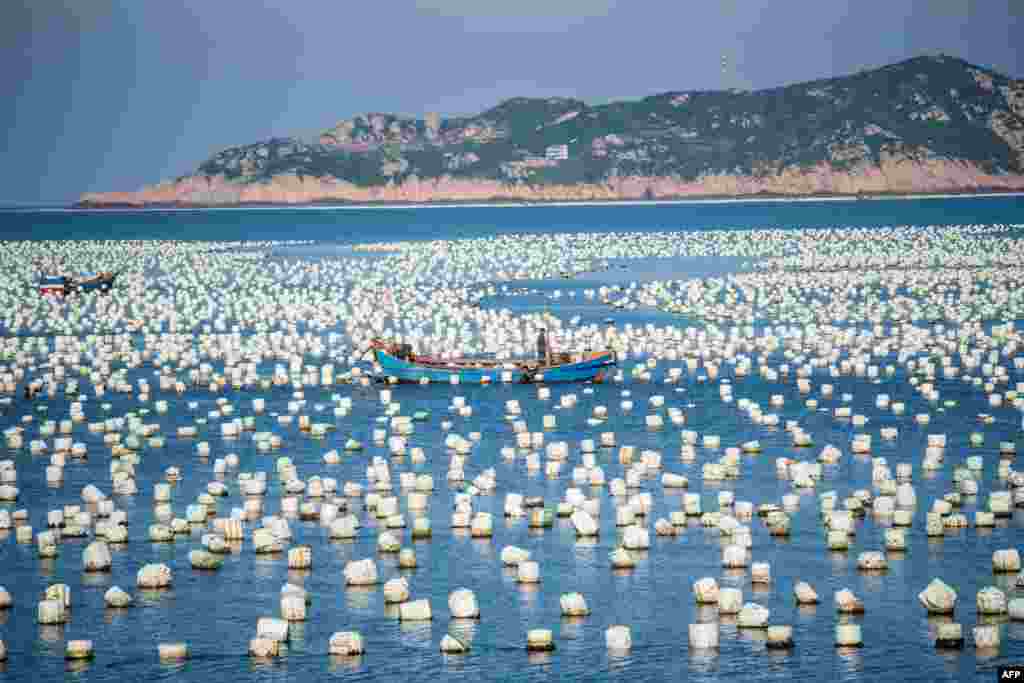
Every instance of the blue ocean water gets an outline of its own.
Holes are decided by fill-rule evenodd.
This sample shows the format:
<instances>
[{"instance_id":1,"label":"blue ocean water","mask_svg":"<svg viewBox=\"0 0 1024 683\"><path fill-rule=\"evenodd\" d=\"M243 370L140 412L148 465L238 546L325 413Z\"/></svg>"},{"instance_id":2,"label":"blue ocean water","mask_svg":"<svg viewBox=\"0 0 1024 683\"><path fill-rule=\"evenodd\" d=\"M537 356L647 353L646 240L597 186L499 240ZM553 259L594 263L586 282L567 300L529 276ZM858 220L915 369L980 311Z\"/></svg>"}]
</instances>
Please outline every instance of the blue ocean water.
<instances>
[{"instance_id":1,"label":"blue ocean water","mask_svg":"<svg viewBox=\"0 0 1024 683\"><path fill-rule=\"evenodd\" d=\"M113 571L97 575L82 572L84 542L64 540L57 559L38 559L34 545L16 544L13 531L0 531L0 583L14 595L15 606L0 612L0 636L9 651L0 673L3 680L296 680L812 680L871 681L994 680L997 665L1024 661L1024 625L1004 622L999 653L975 653L970 635L976 590L995 584L1017 598L1014 577L991 575L992 551L1021 545L1022 511L989 530L970 528L927 539L924 529L926 503L953 489L952 467L977 454L985 460L980 494L960 510L970 517L1000 485L995 474L1000 440L1023 446L1019 414L1012 408L991 409L981 393L959 381L939 379L935 388L958 405L925 427L874 406L873 395L884 392L905 403L907 416L935 409L898 374L875 385L851 375L832 380L836 396L851 392L853 412L868 415L870 430L899 425L898 442L878 441L871 455L913 464L918 503L907 551L889 555L890 570L882 576L857 572L857 554L881 548L885 524L869 516L857 522L857 534L848 553L825 552L815 492L871 489L871 456L854 456L845 449L855 431L850 423L807 408L793 383L769 386L753 378L735 381L735 395L767 406L770 394L784 393L781 420L796 419L815 436L815 449L832 442L847 452L840 465L828 467L818 489L802 496L789 539L773 538L755 517L753 560L771 562L772 584L752 585L749 573L722 571L720 534L693 521L675 537L654 537L633 571L612 572L607 560L620 535L607 489L584 489L601 500L601 535L593 541L578 540L568 519L542 531L502 515L505 492L542 496L549 507L561 499L578 456L578 442L613 429L620 443L662 452L665 470L685 475L707 509L716 509L719 490L734 490L737 501L776 502L792 485L775 474L776 457L810 458L783 430L757 426L717 399L717 386L686 375L680 386L661 385L666 365L661 364L652 383L553 388L550 401L538 401L535 387L396 387L392 398L405 414L427 409L432 415L408 439L427 453L426 464L390 457L398 496L397 471L431 472L436 484L428 510L434 533L430 541L401 539L418 554L419 568L401 571L395 557L376 553L380 521L349 500L364 526L354 542L331 541L318 523L292 520L292 543L313 546L314 569L289 572L284 555L256 556L248 538L216 573L192 571L187 558L204 531L197 527L170 544L149 543L146 530L154 522L152 492L170 464L181 467L185 477L174 486L173 507L178 517L213 478L212 460L237 452L243 472L267 471L271 483L263 509L276 513L283 492L273 473L277 456L291 456L301 478L317 475L364 482L369 457L388 454L371 440L382 407L375 387L307 387L305 396L315 421L334 421L338 430L321 441L273 419L288 410L292 386L261 392L268 404L255 429L281 434L286 447L266 455L248 437L224 440L214 419L193 439L174 438L176 429L215 409L217 396L201 388L170 396L167 416L147 415L169 439L164 449L143 448L136 472L139 495L114 499L129 515L130 543L114 549ZM138 212L7 212L0 214L0 237L7 239L121 239L377 241L472 237L502 232L665 230L769 227L854 227L1024 222L1024 198L950 199L638 206ZM3 509L27 509L36 532L46 527L45 511L80 502L81 487L94 482L109 493L109 459L99 434L75 433L90 448L90 460L67 467L63 486L51 489L44 479L45 458L0 448L0 459L16 459L21 498ZM443 419L455 420L452 432L485 434L466 467L469 477L491 466L497 470L498 493L479 497L473 508L495 514L494 538L476 539L449 526L455 491L447 485ZM744 459L741 479L716 483L701 480L701 465L723 453L699 447L696 463L680 461L678 429L647 430L643 421L653 394L687 413L687 429L720 435L725 446L759 438L764 452ZM771 623L793 625L796 648L781 653L765 649L764 634L694 605L691 584L710 575L771 610ZM570 443L571 460L556 480L526 469L523 452L508 460L499 449L514 442L513 426L502 414L507 399L519 399L531 431L540 431L542 414L556 414L559 423L544 438ZM277 616L280 587L287 581L303 585L314 597L307 622L292 625L287 655L271 663L253 661L244 653L260 616ZM348 560L374 557L383 580L405 575L413 598L429 598L435 618L427 623L399 622L377 589L345 589L341 571ZM955 620L964 624L968 644L963 651L937 652L932 643L937 622L917 604L916 595L936 575L955 586L960 597ZM865 646L856 652L833 648L834 592L846 586L865 601L866 614L848 618L863 626ZM61 628L36 624L35 605L46 585L64 582L72 588L71 620ZM525 547L541 565L541 583L523 587L498 559L505 545ZM722 624L721 648L712 654L689 651L688 623L716 619ZM175 573L172 589L151 593L135 589L136 570L148 562L166 562ZM447 595L460 586L476 591L482 614L476 623L449 619ZM358 629L367 641L367 654L354 659L326 655L331 632ZM68 408L60 396L30 405L17 396L0 419L4 430L42 405L54 420ZM928 433L948 433L947 467L932 475L919 470ZM655 477L643 485L655 498L647 525L681 507L683 492L663 488ZM111 395L109 412L95 399L84 402L87 423L140 408L131 396ZM607 652L603 631L613 623L631 626L634 646L626 656ZM84 665L64 663L64 642L81 637L95 640L97 657ZM585 594L592 616L575 620L560 617L559 596L571 590ZM523 646L529 628L553 629L557 650L527 655ZM188 641L194 656L181 665L158 662L158 642ZM367 444L367 451L327 466L320 459L352 436ZM134 594L137 605L127 610L106 609L101 596L113 584ZM823 600L817 607L796 607L791 588L800 580L811 582ZM466 656L440 655L439 640L450 631L472 643ZM601 449L596 456L609 481L625 472L615 449ZM235 472L222 477L231 494L217 505L220 517L242 502ZM353 414L336 420L329 412L333 394L353 397ZM251 414L251 393L230 390L226 395L240 416ZM466 419L448 412L454 396L463 396L476 411ZM611 419L596 430L586 422L596 405L607 405ZM667 315L635 312L629 322L666 324ZM559 397L572 392L580 401L574 409L558 409ZM620 390L631 390L634 411L619 410ZM969 445L968 434L983 429L987 438L981 448ZM151 365L127 373L130 384L153 373ZM211 457L197 458L198 441L210 442ZM976 416L993 413L997 422L982 428ZM649 270L640 263L628 277L643 277ZM1011 365L1009 387L1024 379ZM603 316L599 310L566 312Z\"/></svg>"},{"instance_id":2,"label":"blue ocean water","mask_svg":"<svg viewBox=\"0 0 1024 683\"><path fill-rule=\"evenodd\" d=\"M455 239L499 233L536 232L593 232L646 230L782 228L867 227L902 225L957 225L1019 221L1024 211L1024 196L890 199L852 201L746 202L700 202L673 204L484 207L374 208L294 208L161 211L103 210L0 211L0 239L16 240L151 239L186 240L283 240L292 239L362 243L406 239Z\"/></svg>"}]
</instances>

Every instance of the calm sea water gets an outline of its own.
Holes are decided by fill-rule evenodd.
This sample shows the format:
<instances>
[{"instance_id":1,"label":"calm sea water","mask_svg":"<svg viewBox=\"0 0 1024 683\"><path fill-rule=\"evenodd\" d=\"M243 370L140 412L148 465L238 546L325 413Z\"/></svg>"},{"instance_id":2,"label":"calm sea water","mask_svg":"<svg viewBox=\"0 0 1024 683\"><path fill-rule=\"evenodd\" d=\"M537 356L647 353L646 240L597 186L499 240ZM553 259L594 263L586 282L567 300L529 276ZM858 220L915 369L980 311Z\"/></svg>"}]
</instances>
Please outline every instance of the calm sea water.
<instances>
[{"instance_id":1,"label":"calm sea water","mask_svg":"<svg viewBox=\"0 0 1024 683\"><path fill-rule=\"evenodd\" d=\"M428 454L425 465L390 457L397 492L399 471L432 472L436 483L429 510L434 533L430 541L402 541L415 549L421 566L399 571L396 557L376 554L376 519L359 510L364 527L355 542L330 541L318 523L292 520L293 544L311 544L315 566L308 572L288 571L285 556L256 557L248 540L215 574L190 570L187 554L199 546L200 528L168 545L146 540L153 517L152 490L170 464L184 471L172 497L176 516L206 488L215 458L238 452L242 471L267 471L271 482L264 509L277 513L282 490L273 473L277 455L292 457L301 478L318 475L363 482L369 457L388 454L370 438L383 409L375 388L307 387L306 397L314 421L336 421L337 431L321 442L273 419L287 410L291 386L266 392L267 414L257 418L257 430L281 433L286 443L280 453L260 454L250 436L224 441L214 419L193 440L174 438L175 429L214 409L217 396L203 390L167 397L172 406L167 416L147 415L169 438L165 449L143 449L137 472L139 496L114 498L129 514L130 544L114 550L113 572L93 576L82 571L83 542L64 541L55 560L40 560L34 546L16 545L13 532L0 532L0 582L14 595L15 607L0 613L0 634L10 653L0 672L4 680L341 680L802 680L878 681L995 680L997 665L1024 661L1024 624L1005 623L1000 654L980 658L971 645L975 591L996 584L1017 598L1012 577L991 575L992 551L1021 545L1022 512L988 530L967 528L930 540L924 530L926 507L953 487L952 469L969 455L984 455L985 469L978 499L965 501L962 511L970 517L1001 484L996 477L999 441L1014 441L1023 449L1019 413L1010 407L991 409L983 394L959 381L937 380L936 389L958 407L940 412L910 387L901 371L877 384L856 376L834 379L835 395L853 393L853 412L869 416L869 431L898 424L898 442L877 441L872 455L913 464L918 506L906 553L889 554L890 571L878 577L856 571L858 553L882 549L884 526L870 517L861 520L849 553L826 552L815 493L871 488L871 457L849 454L853 425L807 409L794 384L767 386L756 378L735 379L735 396L767 405L770 394L784 393L781 419L797 419L815 438L814 454L829 442L846 452L840 465L827 467L817 490L803 495L789 539L773 539L755 517L753 559L772 563L771 587L753 587L748 572L723 573L719 533L692 523L677 537L655 537L633 572L613 572L607 557L619 540L608 490L585 490L602 501L601 536L595 541L578 541L567 519L542 532L502 516L505 492L542 496L550 506L562 498L582 439L613 429L620 443L662 451L665 471L685 474L707 509L716 509L719 490L734 490L738 501L777 502L792 486L775 475L775 457L814 457L792 447L788 433L754 425L734 406L721 404L716 386L689 376L678 386L663 385L664 363L655 372L656 382L598 385L590 395L580 385L553 387L551 401L537 401L535 387L400 386L392 393L405 415L421 409L432 412L408 440ZM0 214L0 235L9 239L301 239L347 241L461 237L504 232L783 226L861 226L1024 222L1024 199L1002 198L832 203L394 210ZM689 652L687 624L718 617L694 605L691 584L708 575L770 609L772 623L794 625L796 647L784 654L765 650L762 633L739 629L723 616L721 649L713 655ZM16 458L22 498L8 509L27 508L36 531L45 527L45 511L80 502L80 489L93 482L109 493L109 460L100 435L75 432L90 448L89 462L67 467L62 488L46 487L43 457L0 450L0 458ZM456 433L484 432L466 467L468 479L490 466L497 470L498 492L480 497L473 509L495 513L495 536L485 541L449 529L455 491L447 486L443 419L453 419ZM763 454L744 457L742 478L718 484L702 482L700 465L722 453L699 448L695 464L680 461L678 428L650 431L643 426L649 397L658 393L687 414L687 429L720 435L725 446L759 438ZM524 454L503 459L500 447L514 445L513 425L502 416L506 399L519 399L530 431L540 431L543 414L556 414L558 423L545 440L570 442L570 461L557 480L527 471ZM293 626L287 655L272 663L255 663L244 654L259 616L277 616L280 590L286 580L303 585L314 596L307 622ZM406 575L414 598L429 598L435 614L431 623L400 623L384 604L380 589L345 589L341 572L347 560L375 557L383 580ZM915 597L937 575L959 591L956 620L964 624L968 644L961 652L936 652L934 626ZM833 648L833 593L845 586L864 600L864 649L851 653ZM72 620L62 628L36 624L35 605L47 585L64 582L72 586ZM541 565L541 583L523 588L500 563L500 550L510 544L528 548ZM460 586L476 591L483 617L476 623L457 623L448 618L447 595ZM166 562L174 571L173 589L149 594L135 589L135 573L148 562ZM368 652L360 658L332 658L325 653L331 632L362 631ZM949 434L945 470L928 476L919 466L928 433ZM682 506L682 496L652 479L644 484L656 502L647 524ZM605 649L604 630L615 623L631 626L634 646L629 656L614 656ZM906 403L906 416L930 410L934 421L925 428L874 407L878 392ZM137 400L112 395L109 413L95 399L85 402L88 423L139 408ZM583 592L593 613L583 620L562 619L558 597L569 590ZM539 656L524 652L525 634L529 628L553 628L557 651ZM80 667L64 663L64 642L80 637L95 641L96 658ZM157 643L187 640L194 657L180 666L158 662ZM320 457L351 436L367 443L367 450L330 467ZM473 644L467 656L443 656L437 646L446 632L461 634ZM817 607L796 608L791 588L799 580L811 582L823 600ZM129 610L106 610L102 593L117 584L136 596ZM18 396L0 418L3 429L36 410ZM354 397L353 414L336 420L329 411L333 394ZM614 449L597 454L608 480L624 475ZM242 504L235 473L228 476L231 495L218 504L219 517ZM238 416L251 414L251 393L227 392ZM448 412L455 395L464 396L476 411L467 419ZM595 405L609 406L609 422L595 429L586 423ZM53 420L66 414L66 400L42 401ZM569 392L580 397L575 409L559 409L559 398ZM195 443L204 439L212 445L209 460L196 457ZM622 389L632 391L633 412L619 410ZM985 446L970 447L968 433L984 429ZM982 427L976 416L984 411L996 415L996 423ZM128 374L130 383L153 374L149 366ZM1011 365L1010 386L1024 379Z\"/></svg>"},{"instance_id":2,"label":"calm sea water","mask_svg":"<svg viewBox=\"0 0 1024 683\"><path fill-rule=\"evenodd\" d=\"M917 225L948 225L1020 221L1024 210L1024 196L1003 197L845 201L705 203L645 205L393 208L379 209L229 209L209 211L0 211L0 239L91 239L262 240L324 240L348 242L371 242L402 239L453 239L509 232L578 232L783 227L819 227Z\"/></svg>"}]
</instances>

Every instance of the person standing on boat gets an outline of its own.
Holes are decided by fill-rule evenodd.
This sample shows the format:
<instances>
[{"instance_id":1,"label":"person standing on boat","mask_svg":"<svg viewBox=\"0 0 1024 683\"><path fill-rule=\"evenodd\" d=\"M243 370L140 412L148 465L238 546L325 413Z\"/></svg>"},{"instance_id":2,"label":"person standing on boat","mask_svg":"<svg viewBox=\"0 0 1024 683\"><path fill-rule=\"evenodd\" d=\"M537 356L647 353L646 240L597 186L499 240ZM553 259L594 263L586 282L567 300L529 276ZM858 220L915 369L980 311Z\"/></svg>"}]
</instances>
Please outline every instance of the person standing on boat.
<instances>
[{"instance_id":1,"label":"person standing on boat","mask_svg":"<svg viewBox=\"0 0 1024 683\"><path fill-rule=\"evenodd\" d=\"M539 360L545 365L549 365L548 344L546 334L546 329L541 328L537 338L537 352Z\"/></svg>"}]
</instances>

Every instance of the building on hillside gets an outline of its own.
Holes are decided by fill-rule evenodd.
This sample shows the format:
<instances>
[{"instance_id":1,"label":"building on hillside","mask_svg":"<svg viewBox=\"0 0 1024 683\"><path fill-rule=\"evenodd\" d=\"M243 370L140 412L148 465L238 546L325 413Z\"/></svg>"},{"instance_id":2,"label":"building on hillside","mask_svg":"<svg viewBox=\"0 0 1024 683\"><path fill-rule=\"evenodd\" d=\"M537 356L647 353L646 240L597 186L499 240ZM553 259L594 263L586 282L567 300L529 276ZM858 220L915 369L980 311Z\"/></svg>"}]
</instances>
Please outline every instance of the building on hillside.
<instances>
[{"instance_id":1,"label":"building on hillside","mask_svg":"<svg viewBox=\"0 0 1024 683\"><path fill-rule=\"evenodd\" d=\"M546 148L545 155L547 159L556 161L568 159L568 145L564 144L558 145L551 145Z\"/></svg>"}]
</instances>

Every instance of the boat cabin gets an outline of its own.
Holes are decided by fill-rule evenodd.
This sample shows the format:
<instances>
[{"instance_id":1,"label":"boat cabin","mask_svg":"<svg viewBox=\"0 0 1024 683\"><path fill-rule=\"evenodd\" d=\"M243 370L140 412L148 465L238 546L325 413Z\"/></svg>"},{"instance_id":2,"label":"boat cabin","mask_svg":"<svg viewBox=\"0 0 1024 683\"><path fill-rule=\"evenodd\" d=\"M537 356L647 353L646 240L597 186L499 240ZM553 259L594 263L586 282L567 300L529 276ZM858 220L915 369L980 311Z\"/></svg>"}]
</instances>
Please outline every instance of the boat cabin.
<instances>
[{"instance_id":1,"label":"boat cabin","mask_svg":"<svg viewBox=\"0 0 1024 683\"><path fill-rule=\"evenodd\" d=\"M41 278L38 286L40 294L46 296L55 296L62 297L67 293L70 288L70 277L59 275L48 275Z\"/></svg>"}]
</instances>

